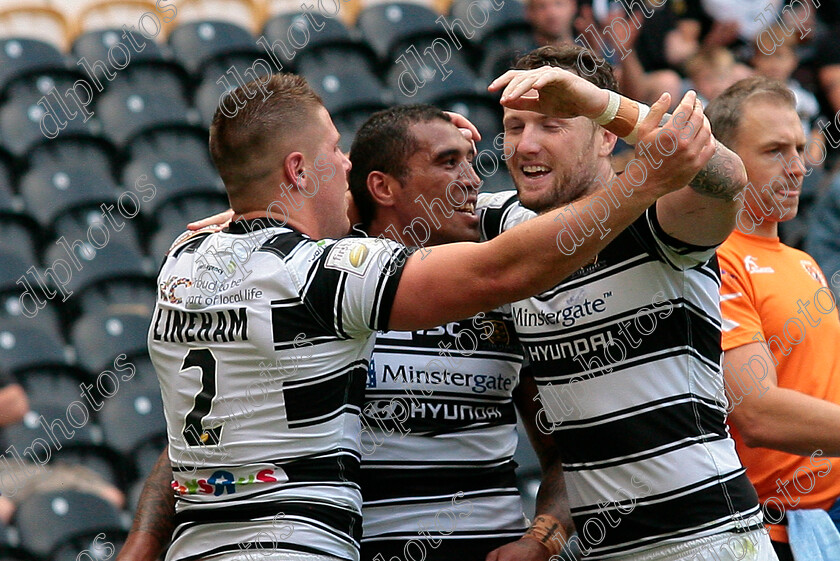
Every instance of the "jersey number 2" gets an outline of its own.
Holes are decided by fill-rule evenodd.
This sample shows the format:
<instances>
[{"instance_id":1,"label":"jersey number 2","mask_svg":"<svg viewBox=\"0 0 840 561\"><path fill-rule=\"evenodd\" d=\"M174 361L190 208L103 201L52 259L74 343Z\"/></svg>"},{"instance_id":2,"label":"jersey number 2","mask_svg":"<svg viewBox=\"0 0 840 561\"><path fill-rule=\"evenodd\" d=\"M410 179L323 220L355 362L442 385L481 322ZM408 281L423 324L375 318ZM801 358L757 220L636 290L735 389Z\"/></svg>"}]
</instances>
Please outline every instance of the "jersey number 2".
<instances>
[{"instance_id":1,"label":"jersey number 2","mask_svg":"<svg viewBox=\"0 0 840 561\"><path fill-rule=\"evenodd\" d=\"M203 420L209 415L212 404L217 392L217 360L211 351L206 348L200 349L191 349L184 358L181 371L197 366L201 372L201 387L194 399L193 407L186 416L183 434L186 443L190 446L217 445L220 439L221 426L206 429L202 427Z\"/></svg>"}]
</instances>

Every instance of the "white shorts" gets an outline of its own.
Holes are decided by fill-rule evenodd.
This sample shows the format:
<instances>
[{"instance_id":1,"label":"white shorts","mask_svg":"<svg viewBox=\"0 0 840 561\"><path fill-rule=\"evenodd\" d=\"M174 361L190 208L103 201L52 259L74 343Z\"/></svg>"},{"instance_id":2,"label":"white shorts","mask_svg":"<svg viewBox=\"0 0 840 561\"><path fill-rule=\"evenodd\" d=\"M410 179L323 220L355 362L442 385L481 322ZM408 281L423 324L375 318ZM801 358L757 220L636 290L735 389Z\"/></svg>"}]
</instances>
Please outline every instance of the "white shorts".
<instances>
[{"instance_id":1,"label":"white shorts","mask_svg":"<svg viewBox=\"0 0 840 561\"><path fill-rule=\"evenodd\" d=\"M623 561L778 561L767 532L763 529L757 529L750 532L740 533L726 532L675 544L669 544L653 548L640 553L614 558Z\"/></svg>"},{"instance_id":2,"label":"white shorts","mask_svg":"<svg viewBox=\"0 0 840 561\"><path fill-rule=\"evenodd\" d=\"M257 552L238 551L226 553L206 557L201 561L344 561L339 558L327 555L309 553L287 550L261 550Z\"/></svg>"}]
</instances>

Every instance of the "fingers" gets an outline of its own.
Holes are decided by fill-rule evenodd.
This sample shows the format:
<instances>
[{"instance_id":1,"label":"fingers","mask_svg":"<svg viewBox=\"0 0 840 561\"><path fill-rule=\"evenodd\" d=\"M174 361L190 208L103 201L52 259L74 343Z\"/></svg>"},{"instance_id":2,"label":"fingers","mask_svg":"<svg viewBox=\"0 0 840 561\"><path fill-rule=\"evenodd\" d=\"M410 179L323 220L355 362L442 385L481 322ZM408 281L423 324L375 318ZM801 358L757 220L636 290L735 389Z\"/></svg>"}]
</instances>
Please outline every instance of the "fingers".
<instances>
[{"instance_id":1,"label":"fingers","mask_svg":"<svg viewBox=\"0 0 840 561\"><path fill-rule=\"evenodd\" d=\"M515 77L522 74L525 71L517 70L509 70L491 82L487 89L490 91L496 91L500 90L509 84L511 80Z\"/></svg>"},{"instance_id":2,"label":"fingers","mask_svg":"<svg viewBox=\"0 0 840 561\"><path fill-rule=\"evenodd\" d=\"M211 226L219 226L220 229L226 226L234 217L234 212L231 208L227 210L217 214L188 224L187 227L190 230L196 230Z\"/></svg>"},{"instance_id":3,"label":"fingers","mask_svg":"<svg viewBox=\"0 0 840 561\"><path fill-rule=\"evenodd\" d=\"M666 114L671 102L670 94L665 91L660 97L650 108L648 115L639 123L639 127L636 138L642 139L651 131L658 127Z\"/></svg>"},{"instance_id":4,"label":"fingers","mask_svg":"<svg viewBox=\"0 0 840 561\"><path fill-rule=\"evenodd\" d=\"M481 136L476 126L468 119L464 116L456 112L444 111L444 113L450 117L451 121L464 135L467 140L476 141L481 141Z\"/></svg>"}]
</instances>

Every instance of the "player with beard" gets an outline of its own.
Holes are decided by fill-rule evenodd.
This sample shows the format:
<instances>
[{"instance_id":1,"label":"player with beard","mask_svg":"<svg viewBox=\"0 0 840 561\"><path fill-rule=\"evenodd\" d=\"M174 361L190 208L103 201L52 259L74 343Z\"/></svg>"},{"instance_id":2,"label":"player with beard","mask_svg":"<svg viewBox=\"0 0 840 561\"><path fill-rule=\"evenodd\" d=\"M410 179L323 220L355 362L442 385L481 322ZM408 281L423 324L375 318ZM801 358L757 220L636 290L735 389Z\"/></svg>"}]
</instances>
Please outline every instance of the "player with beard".
<instances>
[{"instance_id":1,"label":"player with beard","mask_svg":"<svg viewBox=\"0 0 840 561\"><path fill-rule=\"evenodd\" d=\"M726 429L720 339L721 323L718 296L720 281L714 250L731 233L740 204L737 197L744 185L741 160L719 144L715 168L699 174L685 187L661 198L581 269L550 290L511 305L516 329L535 377L543 410L536 419L539 429L553 436L561 459L546 473L538 495L536 520L524 537L488 555L488 561L546 560L570 540L562 528L563 513L570 509L578 534L574 538L588 559L668 560L692 559L712 548L721 560L741 559L745 550L755 551L754 560L776 559L772 547L763 532L756 493L745 473ZM603 216L619 207L623 200L609 159L617 136L586 119L571 118L552 108L556 67L573 71L608 91L617 88L609 66L578 47L542 47L518 60L516 68L490 85L503 91L506 160L518 192L478 196L483 234L487 239L558 207L606 190L609 194L590 210ZM655 166L654 146L641 141L635 154ZM640 161L629 163L622 177L633 182ZM571 250L580 240L571 235L559 240ZM655 141L661 151L673 140L662 135ZM569 504L560 483L565 479Z\"/></svg>"}]
</instances>

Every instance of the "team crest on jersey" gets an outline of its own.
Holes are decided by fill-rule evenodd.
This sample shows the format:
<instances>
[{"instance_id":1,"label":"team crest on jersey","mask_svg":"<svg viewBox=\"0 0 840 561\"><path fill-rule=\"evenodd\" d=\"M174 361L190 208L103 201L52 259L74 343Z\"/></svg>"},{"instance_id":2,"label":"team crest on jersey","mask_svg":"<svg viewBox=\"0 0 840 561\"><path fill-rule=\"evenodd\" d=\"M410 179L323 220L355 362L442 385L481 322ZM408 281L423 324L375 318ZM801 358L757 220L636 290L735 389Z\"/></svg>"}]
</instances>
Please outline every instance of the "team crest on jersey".
<instances>
[{"instance_id":1,"label":"team crest on jersey","mask_svg":"<svg viewBox=\"0 0 840 561\"><path fill-rule=\"evenodd\" d=\"M484 323L491 323L492 331L489 337L489 342L494 345L506 346L511 344L511 336L506 323L502 320L490 319L485 319Z\"/></svg>"},{"instance_id":2,"label":"team crest on jersey","mask_svg":"<svg viewBox=\"0 0 840 561\"><path fill-rule=\"evenodd\" d=\"M181 297L176 295L176 289L182 286L189 288L193 284L191 279L180 277L171 276L170 278L159 284L159 294L161 299L173 304L180 304L184 301Z\"/></svg>"},{"instance_id":3,"label":"team crest on jersey","mask_svg":"<svg viewBox=\"0 0 840 561\"><path fill-rule=\"evenodd\" d=\"M361 277L365 275L374 259L369 259L370 251L369 247L363 242L356 239L346 239L338 242L329 249L329 254L324 265L327 268L344 271Z\"/></svg>"},{"instance_id":4,"label":"team crest on jersey","mask_svg":"<svg viewBox=\"0 0 840 561\"><path fill-rule=\"evenodd\" d=\"M800 260L800 263L805 270L812 278L823 286L827 286L826 280L819 268L814 263L809 260Z\"/></svg>"}]
</instances>

